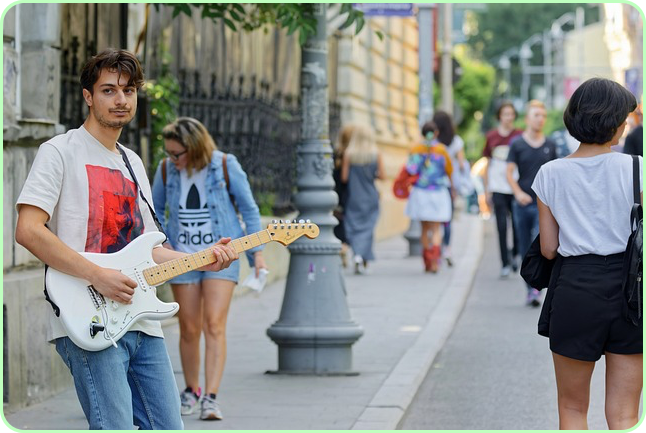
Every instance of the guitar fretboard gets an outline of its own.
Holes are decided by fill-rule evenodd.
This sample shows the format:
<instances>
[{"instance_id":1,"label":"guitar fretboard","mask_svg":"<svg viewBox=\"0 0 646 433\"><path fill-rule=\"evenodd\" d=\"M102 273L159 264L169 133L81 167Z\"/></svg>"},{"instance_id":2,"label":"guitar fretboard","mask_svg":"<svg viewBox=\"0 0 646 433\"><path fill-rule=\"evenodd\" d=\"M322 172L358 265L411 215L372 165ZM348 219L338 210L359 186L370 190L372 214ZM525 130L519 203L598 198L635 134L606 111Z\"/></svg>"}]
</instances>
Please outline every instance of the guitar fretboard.
<instances>
[{"instance_id":1,"label":"guitar fretboard","mask_svg":"<svg viewBox=\"0 0 646 433\"><path fill-rule=\"evenodd\" d=\"M171 260L159 265L154 266L143 271L144 277L149 285L156 286L175 277L210 264L216 261L215 255L210 248L186 256L179 259ZM272 241L271 237L268 230L264 230L231 241L230 244L238 254L247 250Z\"/></svg>"}]
</instances>

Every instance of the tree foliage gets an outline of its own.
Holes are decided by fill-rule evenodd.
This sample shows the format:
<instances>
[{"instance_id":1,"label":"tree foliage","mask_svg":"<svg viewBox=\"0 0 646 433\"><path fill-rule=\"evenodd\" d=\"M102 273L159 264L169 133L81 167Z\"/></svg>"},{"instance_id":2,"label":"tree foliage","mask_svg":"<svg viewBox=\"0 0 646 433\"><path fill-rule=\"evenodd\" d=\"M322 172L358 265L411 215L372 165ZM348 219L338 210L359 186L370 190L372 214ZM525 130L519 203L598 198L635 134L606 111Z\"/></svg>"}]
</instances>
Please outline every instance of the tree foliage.
<instances>
[{"instance_id":1,"label":"tree foliage","mask_svg":"<svg viewBox=\"0 0 646 433\"><path fill-rule=\"evenodd\" d=\"M474 120L474 116L477 112L481 112L487 108L490 102L493 92L495 73L493 67L485 63L471 59L465 56L459 56L457 60L461 63L462 75L459 81L453 85L453 89L454 97L457 103L463 111L463 120L461 124L467 124Z\"/></svg>"},{"instance_id":2,"label":"tree foliage","mask_svg":"<svg viewBox=\"0 0 646 433\"><path fill-rule=\"evenodd\" d=\"M168 3L167 6L173 8L173 17L183 14L191 17L194 10L200 11L202 18L208 18L214 21L221 21L233 31L242 30L249 31L260 29L268 29L272 26L286 29L289 36L298 30L299 40L302 46L308 37L316 33L316 20L313 13L316 3L249 3L245 4L233 3L214 4L204 3L193 4L173 3ZM354 8L351 3L344 3L340 5L339 15L346 15L346 20L341 26L342 29L355 25L355 33L358 34L365 25L364 13Z\"/></svg>"},{"instance_id":3,"label":"tree foliage","mask_svg":"<svg viewBox=\"0 0 646 433\"><path fill-rule=\"evenodd\" d=\"M567 12L573 12L578 7L583 7L587 23L598 21L598 6L590 4L580 3L490 3L485 10L475 12L474 21L470 26L471 32L468 39L468 43L476 56L483 60L490 60L499 55L509 48L519 46L533 34L550 28L552 22ZM567 28L573 28L569 23Z\"/></svg>"}]
</instances>

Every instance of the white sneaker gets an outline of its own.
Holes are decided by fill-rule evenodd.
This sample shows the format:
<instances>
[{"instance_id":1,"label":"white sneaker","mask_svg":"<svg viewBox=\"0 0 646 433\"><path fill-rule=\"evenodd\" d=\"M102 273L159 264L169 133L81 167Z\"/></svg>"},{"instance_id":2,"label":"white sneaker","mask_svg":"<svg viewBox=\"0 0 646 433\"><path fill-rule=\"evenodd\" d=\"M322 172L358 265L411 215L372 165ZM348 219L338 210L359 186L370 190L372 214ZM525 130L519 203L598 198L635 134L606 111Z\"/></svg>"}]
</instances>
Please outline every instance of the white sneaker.
<instances>
[{"instance_id":1,"label":"white sneaker","mask_svg":"<svg viewBox=\"0 0 646 433\"><path fill-rule=\"evenodd\" d=\"M363 259L360 255L355 255L354 258L355 270L355 274L360 275L358 274L362 274L366 271L365 270Z\"/></svg>"},{"instance_id":2,"label":"white sneaker","mask_svg":"<svg viewBox=\"0 0 646 433\"><path fill-rule=\"evenodd\" d=\"M181 415L185 416L190 415L194 412L197 406L199 399L199 394L194 393L190 388L188 388L180 393L181 407ZM202 391L198 387L198 393Z\"/></svg>"},{"instance_id":3,"label":"white sneaker","mask_svg":"<svg viewBox=\"0 0 646 433\"><path fill-rule=\"evenodd\" d=\"M223 418L222 413L216 400L208 395L205 395L202 399L201 403L200 420L222 420Z\"/></svg>"},{"instance_id":4,"label":"white sneaker","mask_svg":"<svg viewBox=\"0 0 646 433\"><path fill-rule=\"evenodd\" d=\"M511 272L511 268L508 266L503 266L500 273L500 278L504 279L508 278Z\"/></svg>"}]
</instances>

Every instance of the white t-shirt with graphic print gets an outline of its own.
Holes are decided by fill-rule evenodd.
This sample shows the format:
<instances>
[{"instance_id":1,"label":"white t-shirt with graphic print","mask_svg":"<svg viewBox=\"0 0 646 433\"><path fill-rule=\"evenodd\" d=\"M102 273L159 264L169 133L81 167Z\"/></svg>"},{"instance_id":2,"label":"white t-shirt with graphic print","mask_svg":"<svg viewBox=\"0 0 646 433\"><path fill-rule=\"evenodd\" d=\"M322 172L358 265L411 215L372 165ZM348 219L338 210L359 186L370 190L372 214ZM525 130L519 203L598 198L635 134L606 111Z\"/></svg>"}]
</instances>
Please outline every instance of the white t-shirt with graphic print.
<instances>
[{"instance_id":1,"label":"white t-shirt with graphic print","mask_svg":"<svg viewBox=\"0 0 646 433\"><path fill-rule=\"evenodd\" d=\"M40 146L27 179L16 204L17 209L22 204L34 205L49 214L48 228L74 251L83 252L108 253L118 251L142 233L157 230L150 211L139 195L121 155L108 150L82 126L48 140ZM126 153L146 198L152 204L152 196L149 182L141 159L131 150L125 149ZM151 336L163 337L160 322L153 320L140 320L132 326L131 330L142 331ZM48 309L50 316L50 326L48 334L48 342L67 335L59 319L54 314L52 309Z\"/></svg>"},{"instance_id":2,"label":"white t-shirt with graphic print","mask_svg":"<svg viewBox=\"0 0 646 433\"><path fill-rule=\"evenodd\" d=\"M206 181L208 170L208 165L199 171L193 170L192 176L188 177L186 170L180 170L180 191L178 216L179 222L179 229L177 234L177 238L173 240L173 246L176 250L188 253L193 253L204 249L216 242L212 232L212 228L206 196Z\"/></svg>"}]
</instances>

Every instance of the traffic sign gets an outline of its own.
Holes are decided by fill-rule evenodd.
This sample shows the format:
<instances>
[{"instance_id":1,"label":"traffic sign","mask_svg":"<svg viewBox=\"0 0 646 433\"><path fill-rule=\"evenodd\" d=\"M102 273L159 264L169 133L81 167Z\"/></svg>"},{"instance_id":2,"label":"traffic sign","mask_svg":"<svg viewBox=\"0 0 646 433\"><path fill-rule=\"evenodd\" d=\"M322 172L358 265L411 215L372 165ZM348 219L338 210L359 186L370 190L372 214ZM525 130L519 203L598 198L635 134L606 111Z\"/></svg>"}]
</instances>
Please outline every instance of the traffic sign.
<instances>
[{"instance_id":1,"label":"traffic sign","mask_svg":"<svg viewBox=\"0 0 646 433\"><path fill-rule=\"evenodd\" d=\"M358 10L363 12L365 16L398 16L405 17L414 15L413 3L355 3L354 7Z\"/></svg>"}]
</instances>

